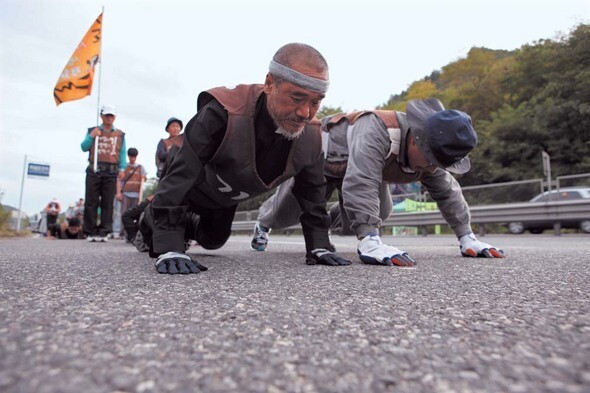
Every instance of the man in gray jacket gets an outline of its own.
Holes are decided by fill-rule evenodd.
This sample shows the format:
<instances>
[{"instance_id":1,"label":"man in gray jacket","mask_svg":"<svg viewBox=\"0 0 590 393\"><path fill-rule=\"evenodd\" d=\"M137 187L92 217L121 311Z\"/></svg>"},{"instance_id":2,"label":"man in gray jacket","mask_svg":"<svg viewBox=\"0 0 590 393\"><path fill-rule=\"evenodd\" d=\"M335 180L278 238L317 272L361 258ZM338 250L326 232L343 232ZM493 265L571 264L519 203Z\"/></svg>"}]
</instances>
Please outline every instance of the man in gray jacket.
<instances>
[{"instance_id":1,"label":"man in gray jacket","mask_svg":"<svg viewBox=\"0 0 590 393\"><path fill-rule=\"evenodd\" d=\"M350 227L359 240L358 251L361 261L369 264L411 266L416 263L406 252L382 242L378 232L382 222L391 214L392 206L388 183L404 184L419 181L437 203L443 216L458 237L462 256L504 258L503 251L477 240L470 227L470 213L459 184L450 173L465 174L470 168L470 161L467 155L477 145L477 137L468 115L458 110L446 110L438 99L410 100L407 106L407 113L392 111L365 111L336 115L322 120L322 128L328 141L324 145L325 162L324 172L329 184L328 192L339 189L344 208L343 221L350 220ZM252 249L262 251L267 247L269 228L284 228L295 224L299 213L289 193L289 184L285 182L273 196L262 205L252 241Z\"/></svg>"}]
</instances>

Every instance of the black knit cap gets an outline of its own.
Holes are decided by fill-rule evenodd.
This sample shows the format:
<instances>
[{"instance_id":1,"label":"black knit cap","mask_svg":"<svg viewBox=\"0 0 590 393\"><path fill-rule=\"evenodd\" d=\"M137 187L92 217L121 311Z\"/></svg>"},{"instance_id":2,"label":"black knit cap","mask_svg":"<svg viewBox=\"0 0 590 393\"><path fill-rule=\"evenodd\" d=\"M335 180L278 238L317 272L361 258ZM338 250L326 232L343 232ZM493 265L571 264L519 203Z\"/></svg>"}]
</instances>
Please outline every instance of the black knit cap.
<instances>
[{"instance_id":1,"label":"black knit cap","mask_svg":"<svg viewBox=\"0 0 590 393\"><path fill-rule=\"evenodd\" d=\"M81 222L79 218L73 217L68 219L68 225L71 227L77 227L81 226Z\"/></svg>"}]
</instances>

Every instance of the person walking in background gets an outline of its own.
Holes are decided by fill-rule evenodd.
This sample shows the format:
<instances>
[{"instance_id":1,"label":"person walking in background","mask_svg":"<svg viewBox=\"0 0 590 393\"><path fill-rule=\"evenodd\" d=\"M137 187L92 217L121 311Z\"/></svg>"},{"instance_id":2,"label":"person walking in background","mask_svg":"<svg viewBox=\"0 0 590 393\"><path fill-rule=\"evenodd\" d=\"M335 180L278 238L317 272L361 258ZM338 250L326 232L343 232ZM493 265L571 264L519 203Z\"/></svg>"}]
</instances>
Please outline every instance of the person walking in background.
<instances>
[{"instance_id":1,"label":"person walking in background","mask_svg":"<svg viewBox=\"0 0 590 393\"><path fill-rule=\"evenodd\" d=\"M41 210L40 214L40 218L38 224L38 233L42 236L44 237L48 236L47 215L45 208Z\"/></svg>"},{"instance_id":2,"label":"person walking in background","mask_svg":"<svg viewBox=\"0 0 590 393\"><path fill-rule=\"evenodd\" d=\"M45 211L47 219L47 227L57 223L57 220L59 215L61 211L61 205L57 198L55 197L45 206Z\"/></svg>"},{"instance_id":3,"label":"person walking in background","mask_svg":"<svg viewBox=\"0 0 590 393\"><path fill-rule=\"evenodd\" d=\"M135 148L130 148L127 152L129 162L124 171L120 173L118 182L117 183L117 191L116 198L121 202L120 215L121 216L130 208L138 204L141 192L141 190L146 179L146 172L143 166L137 163L138 150ZM125 230L123 228L121 232Z\"/></svg>"},{"instance_id":4,"label":"person walking in background","mask_svg":"<svg viewBox=\"0 0 590 393\"><path fill-rule=\"evenodd\" d=\"M74 210L74 215L75 217L81 219L79 220L83 220L84 210L84 200L85 199L81 198L75 203Z\"/></svg>"},{"instance_id":5,"label":"person walking in background","mask_svg":"<svg viewBox=\"0 0 590 393\"><path fill-rule=\"evenodd\" d=\"M113 204L116 192L119 171L123 171L127 167L125 135L120 129L115 128L114 124L117 114L114 106L104 105L99 112L102 122L101 126L88 128L87 134L81 144L82 151L89 152L89 165L86 170L86 186L84 216L83 228L88 241L107 241L107 236L112 232L113 216ZM95 138L98 138L98 155L96 170L94 168ZM98 212L99 206L101 211L100 216L100 224L98 224Z\"/></svg>"},{"instance_id":6,"label":"person walking in background","mask_svg":"<svg viewBox=\"0 0 590 393\"><path fill-rule=\"evenodd\" d=\"M183 134L181 134L183 127L183 123L180 119L173 117L168 119L165 129L169 133L169 137L165 139L164 138L160 140L157 146L156 153L156 157L157 177L161 179L162 173L162 169L167 158L170 150L173 145L180 146L182 143Z\"/></svg>"},{"instance_id":7,"label":"person walking in background","mask_svg":"<svg viewBox=\"0 0 590 393\"><path fill-rule=\"evenodd\" d=\"M66 210L65 214L65 218L68 219L75 217L75 205L74 203L70 203L70 204Z\"/></svg>"}]
</instances>

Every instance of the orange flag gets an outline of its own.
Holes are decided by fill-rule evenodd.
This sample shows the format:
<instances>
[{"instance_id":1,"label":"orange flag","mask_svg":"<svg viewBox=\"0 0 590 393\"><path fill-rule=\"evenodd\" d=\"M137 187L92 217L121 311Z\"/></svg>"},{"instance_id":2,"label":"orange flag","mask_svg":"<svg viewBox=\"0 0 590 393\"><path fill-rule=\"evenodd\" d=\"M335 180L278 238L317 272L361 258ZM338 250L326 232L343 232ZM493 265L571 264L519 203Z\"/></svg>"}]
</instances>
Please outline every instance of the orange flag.
<instances>
[{"instance_id":1,"label":"orange flag","mask_svg":"<svg viewBox=\"0 0 590 393\"><path fill-rule=\"evenodd\" d=\"M102 19L102 13L101 13L86 34L71 57L59 78L54 90L54 98L57 105L66 102L80 99L91 94L95 66L100 61L100 54Z\"/></svg>"}]
</instances>

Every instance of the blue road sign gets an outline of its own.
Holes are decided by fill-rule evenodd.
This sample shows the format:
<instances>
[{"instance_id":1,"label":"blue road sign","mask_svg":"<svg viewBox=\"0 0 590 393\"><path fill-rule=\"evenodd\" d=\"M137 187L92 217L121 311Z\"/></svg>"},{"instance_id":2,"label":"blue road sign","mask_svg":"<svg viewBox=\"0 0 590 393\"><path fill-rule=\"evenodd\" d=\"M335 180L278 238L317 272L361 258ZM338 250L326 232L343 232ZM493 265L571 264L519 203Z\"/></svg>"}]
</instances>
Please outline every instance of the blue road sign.
<instances>
[{"instance_id":1,"label":"blue road sign","mask_svg":"<svg viewBox=\"0 0 590 393\"><path fill-rule=\"evenodd\" d=\"M27 174L28 176L49 177L50 169L50 165L44 164L32 163L28 163L28 167Z\"/></svg>"}]
</instances>

